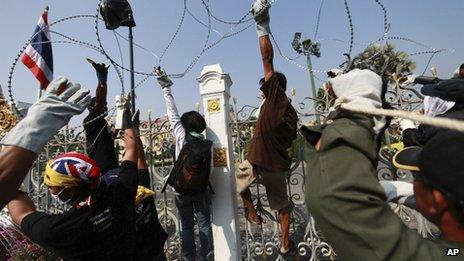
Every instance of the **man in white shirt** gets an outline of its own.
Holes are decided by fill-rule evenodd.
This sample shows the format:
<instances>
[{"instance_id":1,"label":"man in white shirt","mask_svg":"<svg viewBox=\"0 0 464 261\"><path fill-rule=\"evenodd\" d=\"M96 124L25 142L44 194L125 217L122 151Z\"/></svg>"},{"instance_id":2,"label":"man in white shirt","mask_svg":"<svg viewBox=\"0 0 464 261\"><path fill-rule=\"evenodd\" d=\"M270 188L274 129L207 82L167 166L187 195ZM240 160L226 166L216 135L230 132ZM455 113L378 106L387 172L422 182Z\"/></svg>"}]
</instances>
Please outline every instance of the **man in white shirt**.
<instances>
[{"instance_id":1,"label":"man in white shirt","mask_svg":"<svg viewBox=\"0 0 464 261\"><path fill-rule=\"evenodd\" d=\"M206 128L206 122L202 115L195 111L189 111L179 116L171 90L172 82L161 68L157 68L155 72L158 82L162 88L167 109L167 114L174 134L176 146L175 153L175 162L168 181L168 184L174 187L176 191L176 196L175 201L181 220L182 260L196 260L196 249L194 235L194 220L198 222L201 247L200 260L214 260L213 238L212 233L210 208L211 204L211 193L208 189L209 185L209 178L212 168L212 142L204 139L203 133Z\"/></svg>"}]
</instances>

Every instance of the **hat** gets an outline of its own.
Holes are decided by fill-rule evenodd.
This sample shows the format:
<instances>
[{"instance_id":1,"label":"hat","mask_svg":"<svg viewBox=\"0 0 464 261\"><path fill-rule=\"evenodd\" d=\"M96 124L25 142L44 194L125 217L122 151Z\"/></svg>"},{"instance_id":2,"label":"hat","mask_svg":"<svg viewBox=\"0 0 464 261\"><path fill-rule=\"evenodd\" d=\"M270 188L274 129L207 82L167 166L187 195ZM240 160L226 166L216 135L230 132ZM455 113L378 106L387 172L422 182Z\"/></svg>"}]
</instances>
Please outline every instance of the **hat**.
<instances>
[{"instance_id":1,"label":"hat","mask_svg":"<svg viewBox=\"0 0 464 261\"><path fill-rule=\"evenodd\" d=\"M448 196L462 207L464 207L464 191L462 188L464 184L464 153L461 152L464 145L464 134L459 132L451 131L439 131L432 139L428 141L424 147L409 147L402 150L393 157L393 164L398 168L416 172L433 187L436 188Z\"/></svg>"},{"instance_id":2,"label":"hat","mask_svg":"<svg viewBox=\"0 0 464 261\"><path fill-rule=\"evenodd\" d=\"M99 184L101 176L101 172L99 167L95 161L83 154L75 152L69 152L61 155L57 158L48 162L46 166L44 178L44 182L47 186L68 187L77 187L82 181L88 184L91 188L95 188Z\"/></svg>"},{"instance_id":3,"label":"hat","mask_svg":"<svg viewBox=\"0 0 464 261\"><path fill-rule=\"evenodd\" d=\"M433 97L438 97L442 99L447 101L462 102L464 101L464 79L451 79L447 80L441 81L435 84L431 84L423 86L421 90L422 94Z\"/></svg>"}]
</instances>

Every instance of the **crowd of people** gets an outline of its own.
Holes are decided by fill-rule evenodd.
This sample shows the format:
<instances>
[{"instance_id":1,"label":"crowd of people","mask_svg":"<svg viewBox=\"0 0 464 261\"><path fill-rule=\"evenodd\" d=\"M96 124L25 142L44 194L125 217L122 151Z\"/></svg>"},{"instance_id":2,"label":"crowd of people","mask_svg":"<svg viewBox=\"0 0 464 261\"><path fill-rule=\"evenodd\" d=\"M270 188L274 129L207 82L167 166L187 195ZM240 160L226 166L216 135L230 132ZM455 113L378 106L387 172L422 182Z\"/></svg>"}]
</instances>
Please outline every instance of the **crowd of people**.
<instances>
[{"instance_id":1,"label":"crowd of people","mask_svg":"<svg viewBox=\"0 0 464 261\"><path fill-rule=\"evenodd\" d=\"M247 158L236 167L237 192L241 196L245 209L245 217L252 225L260 225L264 222L253 203L250 186L258 182L265 187L270 208L277 212L281 231L279 253L285 256L297 248L290 238L290 223L293 206L287 194L287 182L292 162L288 152L299 131L305 140L305 159L308 170L305 186L305 201L308 209L340 260L443 260L450 249L464 250L464 169L460 164L464 157L460 150L464 143L464 133L423 125L418 127L412 122L402 121L404 147L391 160L396 168L411 171L414 178L413 185L408 187L413 203L407 205L417 210L440 230L441 239L431 240L406 227L387 204L393 197L383 189L376 176L381 138L390 122L387 118L354 113L336 106L320 125L302 126L298 131L298 117L286 94L287 82L285 75L274 69L268 0L257 0L252 7L263 64L263 76L259 82L264 101L260 108L256 127L249 145ZM156 194L151 188L149 170L140 136L138 111L131 111L129 99L121 97L117 105L118 112L117 125L123 132L124 150L122 161L118 158L114 138L115 133L104 118L98 117L107 111L107 86L108 66L92 62L98 81L95 97L91 98L89 90L63 77L53 80L43 95L29 110L27 115L1 140L0 165L0 208L7 207L12 219L29 239L65 260L166 260L165 243L168 236L160 223L154 200ZM162 90L175 141L175 162L163 191L169 186L176 192L175 202L181 221L182 260L215 260L211 216L211 204L214 193L209 181L213 168L213 143L205 138L206 121L200 113L192 111L179 115L171 90L173 83L159 66L154 72ZM62 154L47 163L43 176L44 182L53 198L70 207L61 214L50 214L38 211L26 193L18 190L23 180L47 142L74 116L83 113L86 108L90 111L85 120L86 154L71 152ZM324 87L336 104L345 103L376 109L385 106L386 81L371 70L354 69L341 75L334 75ZM425 96L425 112L427 116L463 119L464 89L464 64L453 78L424 86L421 90ZM200 253L196 253L195 222L199 228Z\"/></svg>"}]
</instances>

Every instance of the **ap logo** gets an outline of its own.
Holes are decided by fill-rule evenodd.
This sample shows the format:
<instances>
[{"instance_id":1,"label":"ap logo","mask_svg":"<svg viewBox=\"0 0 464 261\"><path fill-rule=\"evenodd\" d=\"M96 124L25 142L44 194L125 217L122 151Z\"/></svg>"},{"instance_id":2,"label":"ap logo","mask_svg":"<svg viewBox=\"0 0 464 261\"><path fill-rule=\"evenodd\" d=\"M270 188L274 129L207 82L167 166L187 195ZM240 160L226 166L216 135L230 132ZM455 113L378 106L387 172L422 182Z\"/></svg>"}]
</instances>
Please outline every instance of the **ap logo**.
<instances>
[{"instance_id":1,"label":"ap logo","mask_svg":"<svg viewBox=\"0 0 464 261\"><path fill-rule=\"evenodd\" d=\"M460 255L460 249L458 248L448 248L446 251L446 256L456 256Z\"/></svg>"}]
</instances>

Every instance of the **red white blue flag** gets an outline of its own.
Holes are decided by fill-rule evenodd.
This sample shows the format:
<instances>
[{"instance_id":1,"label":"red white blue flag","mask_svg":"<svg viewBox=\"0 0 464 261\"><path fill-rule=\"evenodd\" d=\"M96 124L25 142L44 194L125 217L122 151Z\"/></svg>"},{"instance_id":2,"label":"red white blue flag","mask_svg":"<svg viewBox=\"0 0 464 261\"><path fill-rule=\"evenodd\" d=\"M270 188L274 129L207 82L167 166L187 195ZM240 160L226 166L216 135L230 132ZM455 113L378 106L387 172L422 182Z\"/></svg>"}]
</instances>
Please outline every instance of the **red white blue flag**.
<instances>
[{"instance_id":1,"label":"red white blue flag","mask_svg":"<svg viewBox=\"0 0 464 261\"><path fill-rule=\"evenodd\" d=\"M30 70L40 83L40 89L45 90L49 84L53 79L53 60L51 40L48 24L48 6L39 19L38 23L33 35L32 39L30 43L26 48L23 54L22 59L23 64L30 69Z\"/></svg>"}]
</instances>

